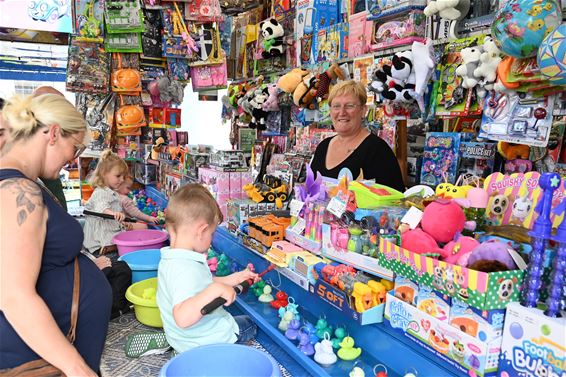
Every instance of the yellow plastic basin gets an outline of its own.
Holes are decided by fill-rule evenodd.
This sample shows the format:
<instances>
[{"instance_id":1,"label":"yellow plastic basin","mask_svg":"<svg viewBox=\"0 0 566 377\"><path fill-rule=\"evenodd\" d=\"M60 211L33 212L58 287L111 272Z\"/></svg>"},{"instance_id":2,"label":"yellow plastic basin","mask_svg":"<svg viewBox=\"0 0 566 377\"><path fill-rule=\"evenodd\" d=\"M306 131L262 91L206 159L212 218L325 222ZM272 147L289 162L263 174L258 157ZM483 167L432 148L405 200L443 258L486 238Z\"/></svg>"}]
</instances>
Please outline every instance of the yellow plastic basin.
<instances>
[{"instance_id":1,"label":"yellow plastic basin","mask_svg":"<svg viewBox=\"0 0 566 377\"><path fill-rule=\"evenodd\" d=\"M148 326L162 328L163 325L158 306L156 302L157 282L157 278L151 278L149 279L143 280L131 285L127 290L125 295L127 300L134 304L134 309L135 315L138 321Z\"/></svg>"}]
</instances>

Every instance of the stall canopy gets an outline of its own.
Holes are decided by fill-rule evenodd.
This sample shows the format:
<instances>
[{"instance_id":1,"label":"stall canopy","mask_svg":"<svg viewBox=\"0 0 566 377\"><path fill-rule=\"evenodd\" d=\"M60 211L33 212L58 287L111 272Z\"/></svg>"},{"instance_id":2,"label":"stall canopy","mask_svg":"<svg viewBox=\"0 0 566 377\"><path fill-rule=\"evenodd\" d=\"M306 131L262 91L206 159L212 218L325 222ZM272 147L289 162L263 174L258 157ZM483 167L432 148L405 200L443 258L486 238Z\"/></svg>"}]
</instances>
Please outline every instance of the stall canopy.
<instances>
[{"instance_id":1,"label":"stall canopy","mask_svg":"<svg viewBox=\"0 0 566 377\"><path fill-rule=\"evenodd\" d=\"M44 44L38 44L0 41L0 80L52 81L65 81L67 61L67 46Z\"/></svg>"}]
</instances>

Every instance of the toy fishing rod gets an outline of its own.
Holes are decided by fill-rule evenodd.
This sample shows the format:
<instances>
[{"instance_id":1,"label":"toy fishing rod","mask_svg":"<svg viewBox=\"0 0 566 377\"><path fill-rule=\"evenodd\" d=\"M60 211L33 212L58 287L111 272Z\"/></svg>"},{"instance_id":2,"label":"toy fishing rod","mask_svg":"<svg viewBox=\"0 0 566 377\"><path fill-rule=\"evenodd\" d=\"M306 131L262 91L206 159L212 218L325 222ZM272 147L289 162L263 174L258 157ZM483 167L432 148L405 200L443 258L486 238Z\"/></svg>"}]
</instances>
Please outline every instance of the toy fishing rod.
<instances>
[{"instance_id":1,"label":"toy fishing rod","mask_svg":"<svg viewBox=\"0 0 566 377\"><path fill-rule=\"evenodd\" d=\"M85 209L83 212L84 215L88 215L102 218L106 219L115 220L115 219L114 215L113 215L91 211ZM156 223L140 220L136 218L130 217L125 217L123 221L125 222L134 223L144 223L150 225L156 226L160 226L162 224L160 223L156 224Z\"/></svg>"},{"instance_id":2,"label":"toy fishing rod","mask_svg":"<svg viewBox=\"0 0 566 377\"><path fill-rule=\"evenodd\" d=\"M223 297L217 297L208 304L204 306L201 310L201 314L205 315L210 313L227 302ZM239 295L244 292L246 292L253 283L253 279L248 279L233 287L237 295ZM258 278L260 278L270 271L277 267L273 264L270 264L267 269L258 274Z\"/></svg>"}]
</instances>

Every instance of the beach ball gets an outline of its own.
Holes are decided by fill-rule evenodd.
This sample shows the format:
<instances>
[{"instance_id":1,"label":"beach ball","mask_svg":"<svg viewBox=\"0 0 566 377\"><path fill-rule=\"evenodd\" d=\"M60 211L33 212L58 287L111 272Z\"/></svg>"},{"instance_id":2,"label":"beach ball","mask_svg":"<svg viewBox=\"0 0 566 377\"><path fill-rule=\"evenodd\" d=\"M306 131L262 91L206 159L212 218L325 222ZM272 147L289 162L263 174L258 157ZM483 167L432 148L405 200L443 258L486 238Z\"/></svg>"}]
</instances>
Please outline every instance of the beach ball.
<instances>
[{"instance_id":1,"label":"beach ball","mask_svg":"<svg viewBox=\"0 0 566 377\"><path fill-rule=\"evenodd\" d=\"M538 51L537 59L542 75L548 78L551 83L555 85L566 85L566 24L562 23L560 26L545 37Z\"/></svg>"},{"instance_id":2,"label":"beach ball","mask_svg":"<svg viewBox=\"0 0 566 377\"><path fill-rule=\"evenodd\" d=\"M517 58L525 58L535 56L544 38L560 25L561 19L561 10L557 0L510 0L497 12L492 28L492 36L498 48L505 54Z\"/></svg>"}]
</instances>

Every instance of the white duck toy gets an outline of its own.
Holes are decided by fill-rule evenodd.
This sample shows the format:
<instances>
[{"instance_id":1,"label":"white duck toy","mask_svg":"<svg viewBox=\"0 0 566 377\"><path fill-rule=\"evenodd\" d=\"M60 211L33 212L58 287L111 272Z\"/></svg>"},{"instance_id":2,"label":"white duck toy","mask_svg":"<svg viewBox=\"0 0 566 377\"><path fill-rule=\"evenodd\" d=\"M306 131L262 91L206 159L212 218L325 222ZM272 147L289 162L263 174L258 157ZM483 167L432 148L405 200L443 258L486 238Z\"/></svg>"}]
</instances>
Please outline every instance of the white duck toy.
<instances>
[{"instance_id":1,"label":"white duck toy","mask_svg":"<svg viewBox=\"0 0 566 377\"><path fill-rule=\"evenodd\" d=\"M318 363L324 366L328 366L333 364L337 361L337 357L333 350L333 345L327 332L326 334L325 332L323 340L314 345L315 351L314 360Z\"/></svg>"}]
</instances>

